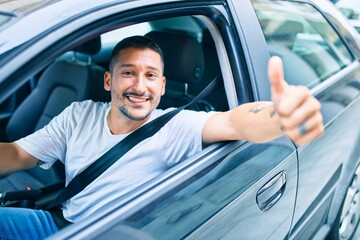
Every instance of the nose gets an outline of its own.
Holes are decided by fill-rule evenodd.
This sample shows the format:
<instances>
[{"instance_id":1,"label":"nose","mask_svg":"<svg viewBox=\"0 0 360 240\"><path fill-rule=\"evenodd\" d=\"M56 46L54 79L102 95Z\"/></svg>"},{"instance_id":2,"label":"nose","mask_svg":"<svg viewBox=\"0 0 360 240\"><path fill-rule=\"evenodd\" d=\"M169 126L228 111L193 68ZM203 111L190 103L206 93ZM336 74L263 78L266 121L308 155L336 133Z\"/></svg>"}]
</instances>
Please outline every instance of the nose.
<instances>
[{"instance_id":1,"label":"nose","mask_svg":"<svg viewBox=\"0 0 360 240\"><path fill-rule=\"evenodd\" d=\"M140 92L144 92L146 89L146 79L143 75L139 74L136 78L134 84L134 88L135 86L136 91Z\"/></svg>"}]
</instances>

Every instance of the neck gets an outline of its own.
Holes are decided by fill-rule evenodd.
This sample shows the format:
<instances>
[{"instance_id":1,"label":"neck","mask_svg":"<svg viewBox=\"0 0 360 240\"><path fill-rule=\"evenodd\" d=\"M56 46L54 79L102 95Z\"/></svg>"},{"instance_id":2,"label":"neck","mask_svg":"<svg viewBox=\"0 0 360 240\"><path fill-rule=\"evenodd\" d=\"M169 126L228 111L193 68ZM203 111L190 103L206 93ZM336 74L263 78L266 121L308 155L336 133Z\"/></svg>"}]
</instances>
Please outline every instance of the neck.
<instances>
[{"instance_id":1,"label":"neck","mask_svg":"<svg viewBox=\"0 0 360 240\"><path fill-rule=\"evenodd\" d=\"M135 130L141 126L146 122L147 122L150 117L150 116L143 120L139 121L132 120L124 116L120 116L120 114L118 114L116 109L111 108L109 113L107 117L107 121L110 132L114 135L127 134Z\"/></svg>"}]
</instances>

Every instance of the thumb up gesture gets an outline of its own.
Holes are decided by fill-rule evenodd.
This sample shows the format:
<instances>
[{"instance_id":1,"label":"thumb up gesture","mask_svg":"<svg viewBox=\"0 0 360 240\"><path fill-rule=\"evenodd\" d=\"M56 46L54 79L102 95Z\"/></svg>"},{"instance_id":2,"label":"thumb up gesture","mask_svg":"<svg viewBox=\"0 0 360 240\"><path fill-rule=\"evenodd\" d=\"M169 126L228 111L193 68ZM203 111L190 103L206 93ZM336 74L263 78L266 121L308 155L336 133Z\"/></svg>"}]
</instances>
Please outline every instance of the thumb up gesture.
<instances>
[{"instance_id":1,"label":"thumb up gesture","mask_svg":"<svg viewBox=\"0 0 360 240\"><path fill-rule=\"evenodd\" d=\"M321 135L324 130L322 116L320 112L320 104L318 100L311 95L306 87L302 86L298 86L288 85L284 79L282 60L277 56L270 58L268 65L268 74L271 86L271 90L272 100L275 106L275 110L279 118L281 128L287 136L293 140L297 144L303 144L312 140Z\"/></svg>"}]
</instances>

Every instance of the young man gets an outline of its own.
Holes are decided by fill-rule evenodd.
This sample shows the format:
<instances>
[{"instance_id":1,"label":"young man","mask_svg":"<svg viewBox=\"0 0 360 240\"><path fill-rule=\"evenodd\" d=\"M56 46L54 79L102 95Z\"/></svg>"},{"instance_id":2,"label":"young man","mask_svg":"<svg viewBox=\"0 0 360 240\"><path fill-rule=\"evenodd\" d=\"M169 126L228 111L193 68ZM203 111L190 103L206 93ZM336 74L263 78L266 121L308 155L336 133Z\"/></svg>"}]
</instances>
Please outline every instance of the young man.
<instances>
[{"instance_id":1,"label":"young man","mask_svg":"<svg viewBox=\"0 0 360 240\"><path fill-rule=\"evenodd\" d=\"M273 102L259 102L245 104L226 112L207 113L183 110L152 137L140 143L81 192L63 204L63 215L69 222L77 222L106 208L107 203L122 196L131 190L157 176L170 167L202 150L202 146L219 141L241 139L256 142L265 142L286 134L296 143L303 144L319 136L323 130L322 117L320 113L320 104L305 87L287 85L283 78L282 60L274 56L269 63L269 73ZM161 50L152 40L141 36L135 36L123 40L113 49L109 71L104 75L104 88L111 93L111 103L97 103L90 101L73 103L41 130L15 142L0 144L0 175L33 167L40 162L41 167L48 168L58 159L65 164L67 184L75 176L127 135L149 121L167 112L156 109L165 90L164 62ZM0 238L22 238L29 230L32 237L42 238L59 230L48 212L24 209L0 208Z\"/></svg>"}]
</instances>

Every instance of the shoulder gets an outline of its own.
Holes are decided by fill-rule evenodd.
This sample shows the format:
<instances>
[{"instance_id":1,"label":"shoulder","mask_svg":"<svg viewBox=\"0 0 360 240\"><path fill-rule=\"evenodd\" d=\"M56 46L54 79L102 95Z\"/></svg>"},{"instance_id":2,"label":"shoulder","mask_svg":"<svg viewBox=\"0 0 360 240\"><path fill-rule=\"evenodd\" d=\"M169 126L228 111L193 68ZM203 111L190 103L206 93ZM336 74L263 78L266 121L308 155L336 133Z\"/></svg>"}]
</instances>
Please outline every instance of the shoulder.
<instances>
[{"instance_id":1,"label":"shoulder","mask_svg":"<svg viewBox=\"0 0 360 240\"><path fill-rule=\"evenodd\" d=\"M202 129L204 126L207 120L217 112L210 112L198 111L188 110L184 109L186 110L181 110L178 114L171 119L168 125L169 125L170 128L176 127L174 128L189 128L191 129L198 128ZM157 110L154 115L158 115L156 117L160 116L169 112L175 109L176 108L168 108L170 109L162 110Z\"/></svg>"},{"instance_id":2,"label":"shoulder","mask_svg":"<svg viewBox=\"0 0 360 240\"><path fill-rule=\"evenodd\" d=\"M194 122L201 122L205 123L215 112L196 111L190 110L181 110L177 115L177 120L184 122L188 124L189 122L193 124L192 125L196 123Z\"/></svg>"},{"instance_id":3,"label":"shoulder","mask_svg":"<svg viewBox=\"0 0 360 240\"><path fill-rule=\"evenodd\" d=\"M175 110L175 108L169 108L164 110L162 109L154 109L151 116L150 120L152 120L161 116L173 110Z\"/></svg>"},{"instance_id":4,"label":"shoulder","mask_svg":"<svg viewBox=\"0 0 360 240\"><path fill-rule=\"evenodd\" d=\"M75 109L79 109L96 108L103 108L109 106L110 103L98 102L96 102L92 100L85 100L83 101L76 101L72 103L69 107Z\"/></svg>"},{"instance_id":5,"label":"shoulder","mask_svg":"<svg viewBox=\"0 0 360 240\"><path fill-rule=\"evenodd\" d=\"M75 128L79 123L84 122L91 121L99 119L104 115L110 104L111 103L95 102L91 100L85 100L87 101L74 102L67 107L61 114L54 118L53 122L66 126L73 128Z\"/></svg>"},{"instance_id":6,"label":"shoulder","mask_svg":"<svg viewBox=\"0 0 360 240\"><path fill-rule=\"evenodd\" d=\"M174 117L179 118L193 117L210 116L217 112L211 111L212 112L199 111L189 110L186 109L182 110ZM172 111L176 109L176 108L171 107L173 108L168 108L164 110L160 109L155 109L152 114L152 119L155 118Z\"/></svg>"},{"instance_id":7,"label":"shoulder","mask_svg":"<svg viewBox=\"0 0 360 240\"><path fill-rule=\"evenodd\" d=\"M107 109L111 103L97 102L90 100L86 100L84 101L78 102L74 102L65 110L67 110L69 114L75 115L79 114L83 115L86 112L94 112L103 111Z\"/></svg>"}]
</instances>

